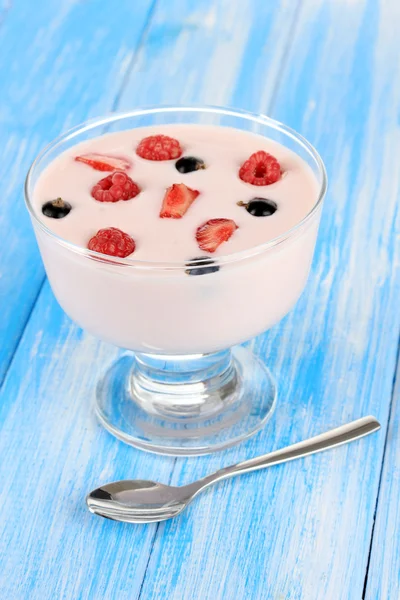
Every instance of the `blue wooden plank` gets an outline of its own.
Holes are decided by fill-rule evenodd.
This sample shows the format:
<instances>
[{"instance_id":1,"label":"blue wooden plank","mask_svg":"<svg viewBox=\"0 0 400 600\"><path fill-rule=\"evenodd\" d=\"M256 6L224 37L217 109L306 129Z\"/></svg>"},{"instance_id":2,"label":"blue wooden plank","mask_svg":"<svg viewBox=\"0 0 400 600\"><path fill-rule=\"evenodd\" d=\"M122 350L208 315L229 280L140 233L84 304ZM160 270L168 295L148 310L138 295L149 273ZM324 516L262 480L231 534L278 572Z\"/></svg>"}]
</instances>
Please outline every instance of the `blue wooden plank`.
<instances>
[{"instance_id":1,"label":"blue wooden plank","mask_svg":"<svg viewBox=\"0 0 400 600\"><path fill-rule=\"evenodd\" d=\"M399 534L400 526L400 506L399 502L400 492L400 361L397 370L396 384L387 438L387 442L374 528L372 548L366 582L365 600L381 600L400 597L400 538Z\"/></svg>"},{"instance_id":2,"label":"blue wooden plank","mask_svg":"<svg viewBox=\"0 0 400 600\"><path fill-rule=\"evenodd\" d=\"M0 28L6 17L11 7L11 4L10 0L1 0L0 5Z\"/></svg>"},{"instance_id":3,"label":"blue wooden plank","mask_svg":"<svg viewBox=\"0 0 400 600\"><path fill-rule=\"evenodd\" d=\"M0 422L2 426L0 478L6 483L0 490L3 511L0 526L0 559L4 574L0 583L1 595L17 600L29 598L129 599L148 596L139 592L156 526L144 528L101 521L87 514L83 501L86 491L107 480L134 476L168 480L174 463L173 459L147 456L116 441L97 425L90 410L90 401L96 378L117 355L117 350L94 340L70 323L57 307L46 283L34 309L0 393ZM292 1L269 7L261 0L254 0L246 5L222 0L218 3L202 0L198 3L163 0L154 15L154 28L150 27L143 50L120 102L124 107L153 102L173 102L179 100L179 88L185 87L186 99L207 100L227 103L238 84L235 78L238 66L248 61L247 44L251 43L253 30L260 32L260 18L264 23L276 52L271 52L265 40L265 68L277 71L276 55L282 58L297 6ZM162 74L162 65L174 68L177 75L173 87ZM218 81L215 71L225 64L230 68L222 71ZM19 504L18 514L12 501L17 495ZM155 44L157 48L156 55L148 48ZM88 71L85 66L79 76L83 78ZM273 81L267 83L273 93Z\"/></svg>"},{"instance_id":4,"label":"blue wooden plank","mask_svg":"<svg viewBox=\"0 0 400 600\"><path fill-rule=\"evenodd\" d=\"M41 147L65 129L89 117L106 112L111 109L152 10L155 0L142 0L134 5L128 0L119 1L117 11L111 4L96 0L82 2L53 0L37 3L20 0L11 5L6 2L0 15L0 78L1 92L0 115L0 138L2 142L0 177L2 182L0 232L2 242L0 252L0 304L2 308L0 323L0 385L43 281L44 274L27 214L22 205L22 184L29 165Z\"/></svg>"},{"instance_id":5,"label":"blue wooden plank","mask_svg":"<svg viewBox=\"0 0 400 600\"><path fill-rule=\"evenodd\" d=\"M174 103L179 104L192 103L222 105L229 104L256 111L265 110L279 79L281 67L290 38L288 34L294 22L299 4L297 0L281 0L277 3L254 0L238 3L221 0L212 3L207 0L198 0L195 4L184 0L160 0L152 24L121 98L120 107L124 109L137 105ZM147 77L143 86L143 77L150 67L152 77Z\"/></svg>"},{"instance_id":6,"label":"blue wooden plank","mask_svg":"<svg viewBox=\"0 0 400 600\"><path fill-rule=\"evenodd\" d=\"M391 31L399 9L396 0L339 3L334 0L305 0L298 16L296 28L272 111L274 116L291 124L317 145L325 159L331 181L313 270L307 290L295 310L279 326L255 341L254 348L279 376L280 400L273 422L249 443L218 456L178 461L172 481L179 485L230 462L293 442L364 414L373 413L383 422L383 431L372 438L338 450L251 476L239 483L227 482L203 495L180 519L160 525L144 582L142 597L186 600L194 597L220 599L231 598L334 599L353 600L362 596L390 403L400 321L398 301L400 290L398 227L399 140L396 134L399 102L398 53ZM372 588L370 599L398 597L395 570L388 572L393 553L389 552L384 565L391 584L388 595L376 596L377 582ZM386 522L383 513L379 540L382 545ZM396 495L392 495L391 516L396 505Z\"/></svg>"},{"instance_id":7,"label":"blue wooden plank","mask_svg":"<svg viewBox=\"0 0 400 600\"><path fill-rule=\"evenodd\" d=\"M74 327L56 303L46 282L12 366L12 376L7 376L2 390L0 403L1 447L0 477L3 482L0 491L2 514L0 521L0 597L13 599L112 598L116 586L119 591L119 598L133 598L138 594L156 527L122 526L113 522L96 519L88 513L84 501L85 494L100 481L132 475L141 456L139 452L117 442L98 425L92 413L90 400L98 373L93 364L106 365L117 356L118 350L106 346ZM149 456L139 471L149 477L167 479L174 460Z\"/></svg>"}]
</instances>

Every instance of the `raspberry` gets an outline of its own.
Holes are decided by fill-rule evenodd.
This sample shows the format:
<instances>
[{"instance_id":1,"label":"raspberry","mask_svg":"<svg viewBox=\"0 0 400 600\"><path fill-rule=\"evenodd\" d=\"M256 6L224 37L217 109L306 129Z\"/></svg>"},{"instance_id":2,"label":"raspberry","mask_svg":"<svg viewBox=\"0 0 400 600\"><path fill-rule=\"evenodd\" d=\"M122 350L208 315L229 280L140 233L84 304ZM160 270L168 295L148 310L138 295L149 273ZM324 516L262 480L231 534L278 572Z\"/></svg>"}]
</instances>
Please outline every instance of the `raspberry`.
<instances>
[{"instance_id":1,"label":"raspberry","mask_svg":"<svg viewBox=\"0 0 400 600\"><path fill-rule=\"evenodd\" d=\"M125 258L134 252L135 248L135 241L127 234L117 228L111 227L110 228L100 229L89 241L87 246L89 250L116 257Z\"/></svg>"},{"instance_id":2,"label":"raspberry","mask_svg":"<svg viewBox=\"0 0 400 600\"><path fill-rule=\"evenodd\" d=\"M208 221L196 229L196 240L200 249L212 253L224 242L228 241L238 227L233 220L224 218L216 218Z\"/></svg>"},{"instance_id":3,"label":"raspberry","mask_svg":"<svg viewBox=\"0 0 400 600\"><path fill-rule=\"evenodd\" d=\"M91 193L93 198L100 202L116 202L123 199L125 201L133 198L139 194L140 189L136 183L123 171L115 171L114 173L102 179L92 188Z\"/></svg>"},{"instance_id":4,"label":"raspberry","mask_svg":"<svg viewBox=\"0 0 400 600\"><path fill-rule=\"evenodd\" d=\"M241 180L256 186L264 186L272 184L278 181L281 176L281 168L279 163L276 158L266 152L261 150L254 153L241 165L239 172L239 176Z\"/></svg>"},{"instance_id":5,"label":"raspberry","mask_svg":"<svg viewBox=\"0 0 400 600\"><path fill-rule=\"evenodd\" d=\"M155 161L162 161L176 159L180 157L182 153L182 149L178 140L164 135L155 135L144 138L139 144L136 149L137 155L144 159Z\"/></svg>"}]
</instances>

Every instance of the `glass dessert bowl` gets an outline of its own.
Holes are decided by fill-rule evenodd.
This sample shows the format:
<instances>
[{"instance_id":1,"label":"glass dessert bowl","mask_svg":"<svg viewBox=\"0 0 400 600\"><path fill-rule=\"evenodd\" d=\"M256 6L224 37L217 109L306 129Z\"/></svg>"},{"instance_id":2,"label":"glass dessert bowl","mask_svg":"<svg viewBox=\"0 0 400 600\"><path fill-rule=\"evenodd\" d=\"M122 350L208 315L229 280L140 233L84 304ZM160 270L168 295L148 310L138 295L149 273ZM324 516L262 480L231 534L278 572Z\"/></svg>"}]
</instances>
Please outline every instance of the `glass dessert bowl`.
<instances>
[{"instance_id":1,"label":"glass dessert bowl","mask_svg":"<svg viewBox=\"0 0 400 600\"><path fill-rule=\"evenodd\" d=\"M68 132L50 144L33 163L26 180L26 201L50 284L60 305L77 324L102 340L133 352L125 355L107 368L96 390L95 411L102 424L118 438L141 449L164 454L185 455L208 453L234 444L251 436L264 425L275 409L276 385L266 366L249 351L238 345L270 328L290 311L304 289L312 260L326 185L325 169L319 155L307 141L287 127L264 116L216 107L157 107L137 110L90 121ZM61 169L49 171L49 166L90 148L91 139L116 140L147 127L157 131L187 135L201 127L211 147L213 135L233 136L228 142L233 149L250 139L264 140L287 152L287 164L292 156L302 160L302 164L294 162L293 173L304 168L314 179L316 192L305 198L304 215L280 230L278 221L277 236L270 232L267 241L248 247L234 246L235 250L222 253L200 244L196 254L190 246L185 260L176 258L164 260L161 229L157 260L142 258L139 252L123 257L101 253L63 232L64 219L47 219L43 202L49 204L50 190L66 176ZM273 185L252 185L236 177L234 169L221 177L232 179L232 210L237 212L235 228L244 233L238 242L246 243L246 219L250 219L249 199L272 194ZM69 223L71 231L78 228L78 220L85 222L97 199L88 195ZM165 173L172 179L166 183L186 181L184 171L179 172L174 157ZM128 222L124 229L129 229L127 201L118 207L118 224ZM157 187L152 175L145 177L147 165L143 165L141 187ZM164 219L160 226L176 235L178 220ZM97 219L100 223L113 201L98 203ZM74 203L75 178L68 172L69 200ZM180 248L187 243L178 234L175 245ZM201 182L200 173L190 174L191 182ZM196 199L190 214L195 220L198 203ZM296 185L285 179L286 171L282 171L282 179L286 186ZM86 177L86 172L77 170L77 180ZM132 160L141 162L132 148ZM247 203L237 200L246 193ZM152 207L152 191L146 202ZM117 143L115 155L121 153ZM127 160L127 170L133 165Z\"/></svg>"}]
</instances>

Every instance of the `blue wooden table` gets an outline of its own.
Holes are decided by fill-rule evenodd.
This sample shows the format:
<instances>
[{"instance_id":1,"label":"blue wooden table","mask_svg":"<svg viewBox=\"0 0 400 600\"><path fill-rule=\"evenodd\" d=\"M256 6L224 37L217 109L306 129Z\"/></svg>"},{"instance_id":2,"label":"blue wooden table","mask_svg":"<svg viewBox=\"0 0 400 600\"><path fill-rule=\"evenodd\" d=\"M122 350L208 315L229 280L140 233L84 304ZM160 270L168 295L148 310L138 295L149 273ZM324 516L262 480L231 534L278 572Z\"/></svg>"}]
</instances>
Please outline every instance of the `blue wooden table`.
<instances>
[{"instance_id":1,"label":"blue wooden table","mask_svg":"<svg viewBox=\"0 0 400 600\"><path fill-rule=\"evenodd\" d=\"M396 379L400 322L399 110L400 106L399 46L400 2L396 0L103 0L0 0L0 333L0 598L6 600L137 600L256 600L397 600L400 596L400 387ZM299 130L318 148L326 163L330 182L311 279L295 310L271 331L251 342L252 349L275 371L281 391L277 411L265 430L243 445L210 457L177 459L146 455L115 440L98 425L91 410L94 382L120 351L94 339L71 323L58 306L48 286L23 201L23 177L39 149L59 133L89 117L148 104L191 102L230 105L268 114ZM112 479L139 477L182 484L224 465L291 443L366 414L375 414L383 424L379 434L334 451L220 484L200 497L179 519L158 525L138 526L102 520L87 513L83 497L91 488Z\"/></svg>"}]
</instances>

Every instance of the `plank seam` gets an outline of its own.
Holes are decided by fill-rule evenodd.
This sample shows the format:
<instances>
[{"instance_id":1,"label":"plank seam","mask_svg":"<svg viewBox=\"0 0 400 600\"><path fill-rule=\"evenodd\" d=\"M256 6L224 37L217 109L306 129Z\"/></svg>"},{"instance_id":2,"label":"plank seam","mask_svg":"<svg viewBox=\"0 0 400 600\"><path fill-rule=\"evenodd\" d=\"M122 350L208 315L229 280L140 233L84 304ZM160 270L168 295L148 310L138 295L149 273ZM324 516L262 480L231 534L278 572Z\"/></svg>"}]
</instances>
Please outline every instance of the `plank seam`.
<instances>
[{"instance_id":1,"label":"plank seam","mask_svg":"<svg viewBox=\"0 0 400 600\"><path fill-rule=\"evenodd\" d=\"M144 572L138 595L136 600L141 600L141 597L148 569L153 551L156 539L160 525L159 521L156 526L152 540L148 558ZM173 462L169 478L167 483L170 485L172 480L173 475L177 461L176 457Z\"/></svg>"},{"instance_id":2,"label":"plank seam","mask_svg":"<svg viewBox=\"0 0 400 600\"><path fill-rule=\"evenodd\" d=\"M397 385L397 379L400 357L400 333L399 331L396 361L396 366L393 377L391 395L391 401L390 401L384 445L383 449L379 479L372 526L370 542L366 567L362 596L362 600L365 600L368 584L368 580L372 551L375 529L376 516L378 511L382 481L385 463L388 440L392 416L392 410L394 402L394 397Z\"/></svg>"},{"instance_id":3,"label":"plank seam","mask_svg":"<svg viewBox=\"0 0 400 600\"><path fill-rule=\"evenodd\" d=\"M302 6L301 0L299 0L293 14L292 22L289 28L287 41L284 47L284 50L282 54L282 58L279 72L281 73L285 71L287 67L289 56L289 52L293 39L294 41L295 34L297 27L297 23L301 22L299 18ZM281 83L284 78L279 76L276 85L271 95L269 106L269 113L272 115L279 92Z\"/></svg>"},{"instance_id":4,"label":"plank seam","mask_svg":"<svg viewBox=\"0 0 400 600\"><path fill-rule=\"evenodd\" d=\"M298 0L297 6L294 12L292 22L288 31L288 39L284 49L281 62L281 68L280 72L286 68L289 51L291 43L294 37L294 32L296 28L296 24L301 6L301 1ZM137 600L142 600L142 594L150 562L153 552L159 529L160 523L158 523L153 537L148 559L144 573ZM271 96L270 105L270 111L272 111L279 88L279 80L278 78L274 91ZM176 458L173 464L168 483L169 485L172 480L177 462ZM131 71L130 67L129 71Z\"/></svg>"},{"instance_id":5,"label":"plank seam","mask_svg":"<svg viewBox=\"0 0 400 600\"><path fill-rule=\"evenodd\" d=\"M136 47L129 65L122 79L120 87L111 106L111 111L115 111L121 98L122 92L125 88L131 71L135 64L136 59L148 31L158 0L154 0L148 12L148 14ZM9 371L12 365L19 346L29 323L47 277L45 275L39 286L26 318L16 340L14 348L6 366L3 375L0 379L0 390L1 390L6 379ZM12 5L10 0L8 0L4 10L0 14L0 28Z\"/></svg>"},{"instance_id":6,"label":"plank seam","mask_svg":"<svg viewBox=\"0 0 400 600\"><path fill-rule=\"evenodd\" d=\"M134 67L137 62L138 56L145 40L148 34L149 29L156 9L158 4L158 0L154 0L148 12L147 19L138 42L136 51L133 54L127 69L123 77L122 82L112 105L112 112L116 111L119 105L122 96L125 90L129 80L132 71Z\"/></svg>"},{"instance_id":7,"label":"plank seam","mask_svg":"<svg viewBox=\"0 0 400 600\"><path fill-rule=\"evenodd\" d=\"M31 318L32 314L42 290L46 280L46 276L44 276L38 287L37 293L34 297L29 310L22 327L17 337L15 344L14 349L6 365L3 376L0 380L0 391L2 387L9 371L12 366L18 348L26 329Z\"/></svg>"},{"instance_id":8,"label":"plank seam","mask_svg":"<svg viewBox=\"0 0 400 600\"><path fill-rule=\"evenodd\" d=\"M396 385L398 367L400 359L400 332L398 333L398 340L396 362L396 367L394 371L392 383L391 397L389 407L387 422L387 427L381 460L381 464L377 491L371 531L370 543L368 551L368 555L362 593L362 600L365 600L368 583L368 579L372 550L375 527L375 521L379 505L380 494L386 454L389 433L392 414L392 410L394 398L394 394ZM301 0L297 5L289 32L289 37L284 50L281 66L283 71L286 69L289 58L289 51L291 42L294 38L297 27L297 23L300 22L300 16L302 5ZM271 97L270 108L271 114L274 107L279 93L279 89L283 78L280 77Z\"/></svg>"},{"instance_id":9,"label":"plank seam","mask_svg":"<svg viewBox=\"0 0 400 600\"><path fill-rule=\"evenodd\" d=\"M111 106L112 113L117 109L124 91L129 80L130 75L136 63L139 54L148 33L158 1L159 0L153 0L135 50L133 51L131 59ZM38 287L37 292L31 304L29 311L17 337L13 352L4 371L4 375L0 381L0 389L1 389L15 359L19 346L32 317L34 310L42 291L48 277L44 276ZM160 525L158 522L151 542L147 563L140 586L138 598L140 598L146 575L152 554L158 530ZM0 15L0 27L11 7L11 1L6 6L4 11ZM176 459L175 459L170 472L169 484L173 476Z\"/></svg>"}]
</instances>

